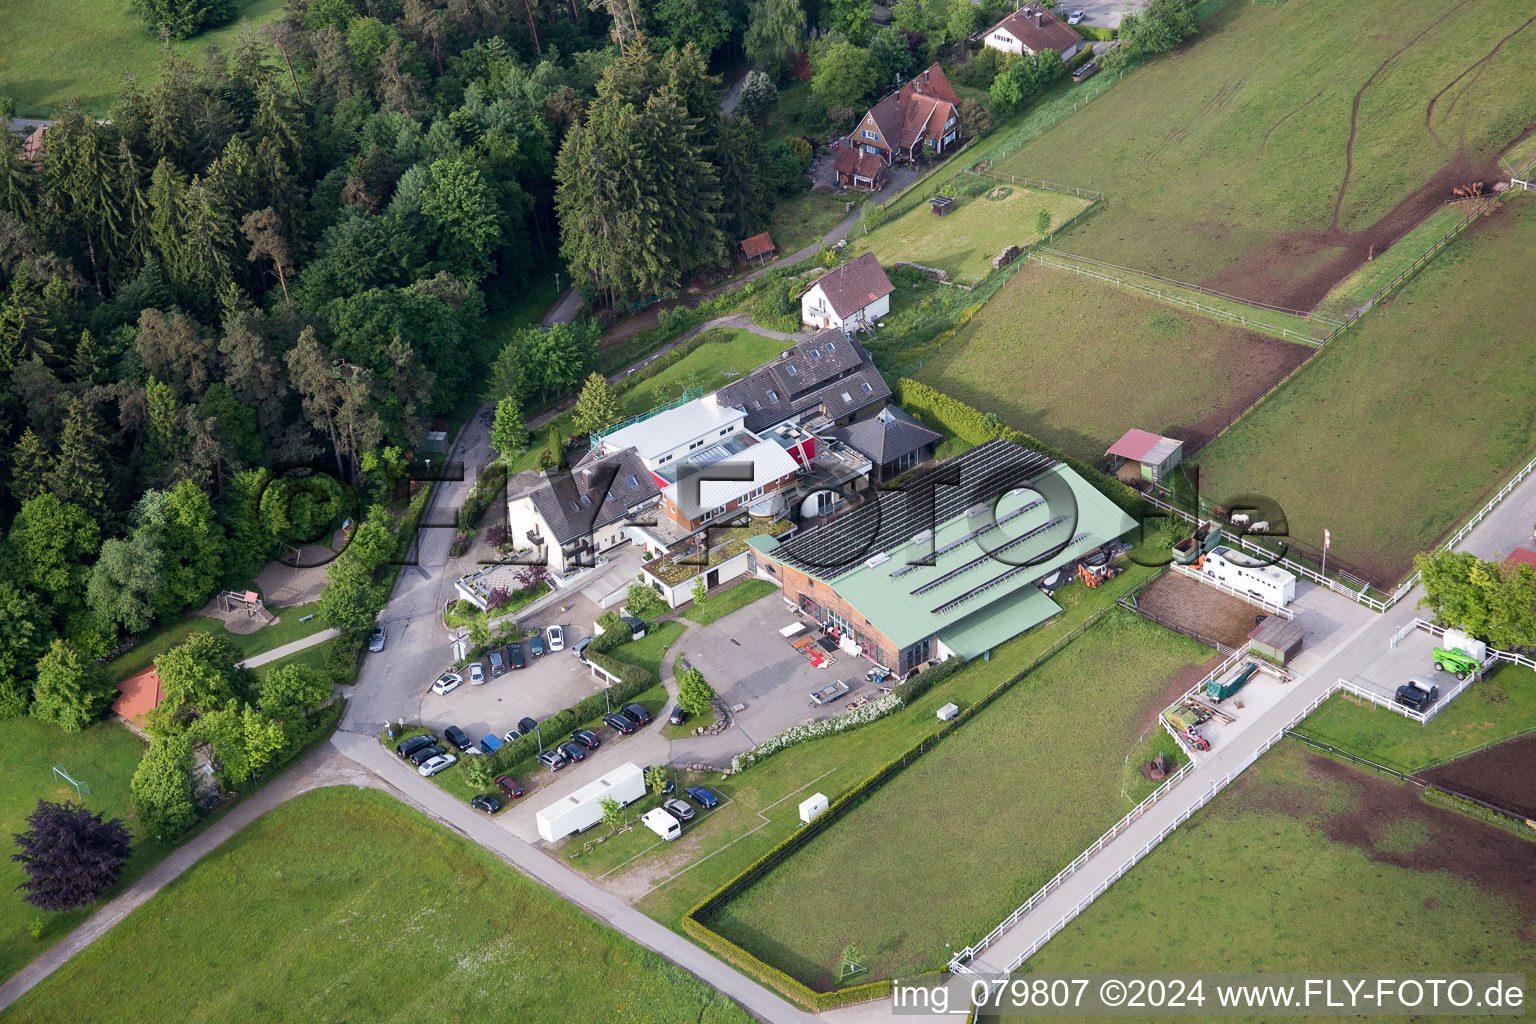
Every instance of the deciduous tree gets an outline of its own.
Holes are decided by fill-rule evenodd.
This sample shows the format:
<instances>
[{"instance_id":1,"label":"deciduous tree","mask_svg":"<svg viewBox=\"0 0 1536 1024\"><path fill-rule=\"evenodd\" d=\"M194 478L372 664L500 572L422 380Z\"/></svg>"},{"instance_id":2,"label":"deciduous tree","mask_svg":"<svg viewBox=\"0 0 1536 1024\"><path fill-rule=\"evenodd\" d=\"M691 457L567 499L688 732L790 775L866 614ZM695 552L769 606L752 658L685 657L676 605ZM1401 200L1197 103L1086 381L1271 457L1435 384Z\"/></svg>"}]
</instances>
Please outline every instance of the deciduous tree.
<instances>
[{"instance_id":1,"label":"deciduous tree","mask_svg":"<svg viewBox=\"0 0 1536 1024\"><path fill-rule=\"evenodd\" d=\"M37 664L37 676L30 713L33 717L56 724L70 732L79 732L98 719L110 705L116 694L116 688L101 666L68 640L55 639L48 652Z\"/></svg>"},{"instance_id":2,"label":"deciduous tree","mask_svg":"<svg viewBox=\"0 0 1536 1024\"><path fill-rule=\"evenodd\" d=\"M19 849L10 859L23 865L28 877L18 886L25 902L46 911L60 912L76 909L92 903L119 881L123 866L131 852L131 833L120 819L103 820L102 815L68 801L58 805L40 799L34 811L27 817L28 831L12 835Z\"/></svg>"},{"instance_id":3,"label":"deciduous tree","mask_svg":"<svg viewBox=\"0 0 1536 1024\"><path fill-rule=\"evenodd\" d=\"M134 774L130 786L131 801L135 814L149 832L162 842L176 839L196 822L196 810L193 798L192 774L194 763L191 739L184 732L155 736Z\"/></svg>"}]
</instances>

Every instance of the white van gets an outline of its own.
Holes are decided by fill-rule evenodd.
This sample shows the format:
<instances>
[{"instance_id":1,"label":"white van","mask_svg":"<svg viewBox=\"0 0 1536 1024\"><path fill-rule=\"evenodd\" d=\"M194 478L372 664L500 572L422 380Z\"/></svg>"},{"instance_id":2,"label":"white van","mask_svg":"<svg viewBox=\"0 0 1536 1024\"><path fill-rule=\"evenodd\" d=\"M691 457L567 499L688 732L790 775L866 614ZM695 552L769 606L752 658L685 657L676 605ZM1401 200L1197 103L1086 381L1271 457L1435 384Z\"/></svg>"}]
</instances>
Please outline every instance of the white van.
<instances>
[{"instance_id":1,"label":"white van","mask_svg":"<svg viewBox=\"0 0 1536 1024\"><path fill-rule=\"evenodd\" d=\"M669 812L661 808L655 808L645 813L641 819L644 824L663 839L669 841L679 838L682 833L681 823Z\"/></svg>"}]
</instances>

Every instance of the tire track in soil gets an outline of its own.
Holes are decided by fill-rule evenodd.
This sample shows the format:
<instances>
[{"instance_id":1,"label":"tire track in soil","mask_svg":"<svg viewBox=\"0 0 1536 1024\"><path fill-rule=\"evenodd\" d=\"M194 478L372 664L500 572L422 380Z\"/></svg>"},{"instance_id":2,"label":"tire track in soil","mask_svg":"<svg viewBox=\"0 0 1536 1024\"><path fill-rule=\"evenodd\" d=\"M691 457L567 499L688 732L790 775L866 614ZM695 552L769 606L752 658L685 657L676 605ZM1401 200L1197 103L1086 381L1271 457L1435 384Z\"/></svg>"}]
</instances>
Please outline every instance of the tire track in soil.
<instances>
[{"instance_id":1,"label":"tire track in soil","mask_svg":"<svg viewBox=\"0 0 1536 1024\"><path fill-rule=\"evenodd\" d=\"M1338 193L1331 228L1335 232L1339 231L1342 205L1349 186L1352 169L1352 153L1357 134L1359 105L1364 94L1379 75L1400 56L1415 45L1426 35L1466 5L1471 0L1462 0L1421 31L1381 63L1372 73L1353 98L1350 130L1346 146L1346 169Z\"/></svg>"},{"instance_id":2,"label":"tire track in soil","mask_svg":"<svg viewBox=\"0 0 1536 1024\"><path fill-rule=\"evenodd\" d=\"M1509 40L1536 21L1535 15L1499 41L1485 56L1467 67L1430 100L1426 110L1425 126L1436 143L1444 147L1443 142L1433 128L1431 123L1435 107L1440 98L1473 70L1478 69L1477 74L1457 96L1446 110L1447 118L1453 112L1456 104L1470 89L1486 68L1486 63L1492 59Z\"/></svg>"},{"instance_id":3,"label":"tire track in soil","mask_svg":"<svg viewBox=\"0 0 1536 1024\"><path fill-rule=\"evenodd\" d=\"M1260 157L1264 156L1271 134L1293 116L1312 103L1323 94L1323 90L1319 90L1315 95L1280 118L1266 133L1261 144Z\"/></svg>"}]
</instances>

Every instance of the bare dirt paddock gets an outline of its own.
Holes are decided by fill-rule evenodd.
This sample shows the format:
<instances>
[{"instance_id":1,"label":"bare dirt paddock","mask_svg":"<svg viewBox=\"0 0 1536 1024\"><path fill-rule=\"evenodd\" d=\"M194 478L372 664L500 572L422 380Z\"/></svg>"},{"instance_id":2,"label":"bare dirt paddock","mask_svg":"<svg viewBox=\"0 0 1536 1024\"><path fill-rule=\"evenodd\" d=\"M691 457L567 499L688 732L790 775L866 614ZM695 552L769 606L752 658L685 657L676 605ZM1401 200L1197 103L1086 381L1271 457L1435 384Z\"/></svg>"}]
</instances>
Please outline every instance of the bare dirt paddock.
<instances>
[{"instance_id":1,"label":"bare dirt paddock","mask_svg":"<svg viewBox=\"0 0 1536 1024\"><path fill-rule=\"evenodd\" d=\"M1137 600L1138 608L1166 624L1193 631L1231 647L1241 646L1264 613L1256 607L1182 574L1170 570L1139 593Z\"/></svg>"},{"instance_id":2,"label":"bare dirt paddock","mask_svg":"<svg viewBox=\"0 0 1536 1024\"><path fill-rule=\"evenodd\" d=\"M1501 743L1469 756L1422 773L1421 777L1446 788L1523 815L1530 819L1536 819L1536 735L1530 735Z\"/></svg>"}]
</instances>

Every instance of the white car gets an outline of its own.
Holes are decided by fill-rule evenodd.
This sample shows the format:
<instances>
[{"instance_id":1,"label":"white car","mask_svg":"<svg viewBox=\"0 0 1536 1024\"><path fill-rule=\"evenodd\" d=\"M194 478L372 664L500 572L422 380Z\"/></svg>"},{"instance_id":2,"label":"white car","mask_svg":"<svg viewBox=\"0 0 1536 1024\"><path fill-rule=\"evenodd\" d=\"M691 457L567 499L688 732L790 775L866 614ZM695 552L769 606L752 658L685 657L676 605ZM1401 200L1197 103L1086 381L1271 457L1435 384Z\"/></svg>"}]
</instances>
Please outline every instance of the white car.
<instances>
[{"instance_id":1,"label":"white car","mask_svg":"<svg viewBox=\"0 0 1536 1024\"><path fill-rule=\"evenodd\" d=\"M463 681L459 675L452 673L445 673L431 686L431 692L440 695L444 695L460 686Z\"/></svg>"},{"instance_id":2,"label":"white car","mask_svg":"<svg viewBox=\"0 0 1536 1024\"><path fill-rule=\"evenodd\" d=\"M430 759L418 767L418 774L423 777L432 777L456 763L457 759L453 754L443 754Z\"/></svg>"},{"instance_id":3,"label":"white car","mask_svg":"<svg viewBox=\"0 0 1536 1024\"><path fill-rule=\"evenodd\" d=\"M564 637L563 628L559 625L551 625L547 630L549 646L550 651L560 651L564 649Z\"/></svg>"},{"instance_id":4,"label":"white car","mask_svg":"<svg viewBox=\"0 0 1536 1024\"><path fill-rule=\"evenodd\" d=\"M469 682L472 685L481 685L485 683L486 679L484 668L482 664L478 662L473 662L468 666Z\"/></svg>"},{"instance_id":5,"label":"white car","mask_svg":"<svg viewBox=\"0 0 1536 1024\"><path fill-rule=\"evenodd\" d=\"M1077 25L1084 21L1086 16L1086 12L1082 10L1073 10L1070 14L1067 20L1068 25Z\"/></svg>"}]
</instances>

